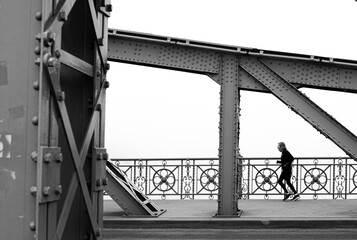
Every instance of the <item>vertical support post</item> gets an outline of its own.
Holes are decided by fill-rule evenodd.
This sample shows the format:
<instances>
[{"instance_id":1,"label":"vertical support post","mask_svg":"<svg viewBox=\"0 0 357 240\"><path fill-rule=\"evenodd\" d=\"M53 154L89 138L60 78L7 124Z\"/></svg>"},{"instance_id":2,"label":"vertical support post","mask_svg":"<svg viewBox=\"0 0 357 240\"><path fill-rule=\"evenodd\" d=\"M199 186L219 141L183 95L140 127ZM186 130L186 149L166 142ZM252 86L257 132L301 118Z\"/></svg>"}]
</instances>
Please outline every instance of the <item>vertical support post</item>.
<instances>
[{"instance_id":1,"label":"vertical support post","mask_svg":"<svg viewBox=\"0 0 357 240\"><path fill-rule=\"evenodd\" d=\"M0 97L0 224L1 239L33 239L37 228L36 223L36 176L37 156L39 111L38 106L39 90L38 92L39 69L34 63L38 63L38 43L35 36L41 30L41 0L25 1L14 0L10 1L2 1L0 11Z\"/></svg>"},{"instance_id":2,"label":"vertical support post","mask_svg":"<svg viewBox=\"0 0 357 240\"><path fill-rule=\"evenodd\" d=\"M59 183L60 168L58 162L62 160L61 150L58 146L58 126L57 117L53 110L55 108L53 96L50 91L49 82L44 71L44 64L42 60L40 64L39 87L39 97L38 102L39 106L38 143L37 150L38 154L37 169L37 178L36 185L38 190L36 196L36 235L38 239L53 239L56 228L57 218L57 205L62 191L62 187ZM48 1L42 1L41 18L41 30L37 34L40 51L38 54L43 61L43 55L47 52L52 53L56 49L60 49L61 43L61 34L50 31L45 34L44 26L46 17L50 16L54 7L54 2ZM45 189L51 189L45 194L49 195L44 199ZM59 153L54 154L53 149L57 149ZM58 165L56 168L52 165ZM46 200L47 197L52 200ZM51 185L46 185L51 182ZM59 181L52 181L56 179ZM55 199L52 195L56 196Z\"/></svg>"},{"instance_id":3,"label":"vertical support post","mask_svg":"<svg viewBox=\"0 0 357 240\"><path fill-rule=\"evenodd\" d=\"M217 217L235 217L240 215L240 212L238 208L237 181L237 162L239 157L237 149L238 149L239 123L239 104L238 75L239 77L238 68L238 56L232 55L222 55L221 68L220 77L221 86L220 123L220 136L219 159L219 181L218 208Z\"/></svg>"}]
</instances>

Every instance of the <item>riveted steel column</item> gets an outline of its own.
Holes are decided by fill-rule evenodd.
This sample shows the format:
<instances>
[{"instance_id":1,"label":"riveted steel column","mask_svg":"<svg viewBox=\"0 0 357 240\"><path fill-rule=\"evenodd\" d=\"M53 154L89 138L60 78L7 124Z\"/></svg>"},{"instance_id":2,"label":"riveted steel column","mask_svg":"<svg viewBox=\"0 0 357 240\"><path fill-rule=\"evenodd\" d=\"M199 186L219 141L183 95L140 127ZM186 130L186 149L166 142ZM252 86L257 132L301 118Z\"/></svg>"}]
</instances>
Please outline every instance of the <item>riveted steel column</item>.
<instances>
[{"instance_id":1,"label":"riveted steel column","mask_svg":"<svg viewBox=\"0 0 357 240\"><path fill-rule=\"evenodd\" d=\"M38 43L35 37L41 28L40 14L42 5L42 0L23 1L19 0L1 1L0 12L0 98L0 231L1 239L34 239L36 227L36 169L38 138L38 127L39 115L38 102L39 94L38 89L39 69L35 64L37 57L37 49Z\"/></svg>"},{"instance_id":2,"label":"riveted steel column","mask_svg":"<svg viewBox=\"0 0 357 240\"><path fill-rule=\"evenodd\" d=\"M28 1L15 0L2 2L0 6L0 43L0 119L0 234L3 239L101 239L102 217L102 189L92 190L92 178L96 178L97 171L91 168L93 150L104 145L104 120L103 116L105 89L108 85L105 79L107 17L111 8L109 0L84 1L66 0L61 1L33 0ZM71 178L75 184L69 186ZM98 115L102 116L98 121Z\"/></svg>"},{"instance_id":3,"label":"riveted steel column","mask_svg":"<svg viewBox=\"0 0 357 240\"><path fill-rule=\"evenodd\" d=\"M42 7L37 13L38 20L41 21L41 28L36 35L38 44L36 48L41 50L37 53L39 55L38 64L38 68L40 69L38 82L39 86L39 103L38 143L37 150L37 177L36 186L37 190L36 195L36 235L37 239L52 239L56 230L57 218L57 212L58 200L60 199L62 191L62 186L60 183L60 173L62 157L61 149L58 147L59 143L58 134L58 126L57 117L54 111L55 107L54 103L54 99L50 91L49 81L44 71L45 64L48 64L44 58L45 53L51 53L61 45L61 34L57 34L50 30L46 31L44 29L45 21L51 14L54 8L54 1L42 1Z\"/></svg>"},{"instance_id":4,"label":"riveted steel column","mask_svg":"<svg viewBox=\"0 0 357 240\"><path fill-rule=\"evenodd\" d=\"M218 211L217 216L222 217L239 216L237 193L237 178L236 163L239 157L237 151L238 147L239 125L239 109L238 70L238 57L235 55L223 55L221 65L220 79L221 85L220 124L219 170L220 175L219 180Z\"/></svg>"}]
</instances>

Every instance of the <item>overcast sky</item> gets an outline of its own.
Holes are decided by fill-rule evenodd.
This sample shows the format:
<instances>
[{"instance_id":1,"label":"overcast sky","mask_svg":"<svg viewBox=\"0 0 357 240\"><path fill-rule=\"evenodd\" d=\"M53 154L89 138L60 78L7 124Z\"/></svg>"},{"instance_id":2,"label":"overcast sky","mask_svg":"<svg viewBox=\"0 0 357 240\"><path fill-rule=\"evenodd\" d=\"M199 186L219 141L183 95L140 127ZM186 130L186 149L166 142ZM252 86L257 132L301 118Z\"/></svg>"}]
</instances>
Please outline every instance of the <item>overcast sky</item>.
<instances>
[{"instance_id":1,"label":"overcast sky","mask_svg":"<svg viewBox=\"0 0 357 240\"><path fill-rule=\"evenodd\" d=\"M225 0L214 1L206 0L182 0L178 1L160 0L113 0L113 13L109 20L109 27L119 29L224 44L287 52L357 60L357 3L353 0ZM106 146L111 158L134 158L217 157L219 134L219 85L209 78L202 75L124 64L112 63L107 77L111 84L107 92L106 133ZM308 157L345 156L345 153L277 99L270 94L241 91L241 129L239 142L241 154L245 157L279 157L280 153L276 150L277 142L282 141L286 142L288 148L295 157ZM306 89L300 89L316 103L356 135L357 131L356 94Z\"/></svg>"}]
</instances>

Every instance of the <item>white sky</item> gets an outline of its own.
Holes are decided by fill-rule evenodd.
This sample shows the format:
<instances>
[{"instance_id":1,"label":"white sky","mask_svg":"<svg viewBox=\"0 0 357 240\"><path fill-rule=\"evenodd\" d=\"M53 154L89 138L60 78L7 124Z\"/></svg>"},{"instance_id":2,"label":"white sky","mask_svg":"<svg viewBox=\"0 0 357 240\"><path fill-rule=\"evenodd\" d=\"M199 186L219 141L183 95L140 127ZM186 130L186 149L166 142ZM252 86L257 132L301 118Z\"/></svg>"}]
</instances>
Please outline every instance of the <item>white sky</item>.
<instances>
[{"instance_id":1,"label":"white sky","mask_svg":"<svg viewBox=\"0 0 357 240\"><path fill-rule=\"evenodd\" d=\"M118 29L225 44L271 50L357 60L357 3L353 0L219 0L182 0L178 1L158 0L112 0L113 11L109 21L109 27ZM111 158L133 158L218 157L219 85L206 76L174 71L116 63L112 62L107 77L110 82L110 87L107 92L106 133L106 146ZM310 125L270 94L241 91L241 123L240 146L241 154L245 157L279 157L280 154L276 148L277 142L282 141L286 142L288 148L295 157L314 157L345 156L344 152L318 132ZM303 89L304 93L356 135L357 131L357 114L355 108L357 100L357 94L352 94L319 90Z\"/></svg>"}]
</instances>

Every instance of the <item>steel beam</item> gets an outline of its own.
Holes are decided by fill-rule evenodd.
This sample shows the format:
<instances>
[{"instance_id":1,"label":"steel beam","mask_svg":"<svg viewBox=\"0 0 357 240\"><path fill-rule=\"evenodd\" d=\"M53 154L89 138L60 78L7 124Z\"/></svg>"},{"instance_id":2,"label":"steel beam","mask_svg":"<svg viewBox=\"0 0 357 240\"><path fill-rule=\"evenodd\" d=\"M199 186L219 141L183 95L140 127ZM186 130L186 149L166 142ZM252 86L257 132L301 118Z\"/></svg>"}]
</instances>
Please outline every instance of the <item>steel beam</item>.
<instances>
[{"instance_id":1,"label":"steel beam","mask_svg":"<svg viewBox=\"0 0 357 240\"><path fill-rule=\"evenodd\" d=\"M42 1L28 1L14 0L12 1L2 1L0 9L0 95L0 217L0 231L2 239L33 239L36 228L36 202L37 160L39 109L38 101L39 97L38 87L39 71L34 62L37 56L34 50L38 44L34 36L41 30L41 22L35 18L37 11L41 10Z\"/></svg>"},{"instance_id":2,"label":"steel beam","mask_svg":"<svg viewBox=\"0 0 357 240\"><path fill-rule=\"evenodd\" d=\"M113 29L109 29L108 50L108 59L112 61L185 71L204 74L209 76L218 83L219 58L220 54L236 54L243 58L255 57L260 59L276 71L285 76L288 81L296 87L305 87L357 93L357 61L291 53L273 51L235 46L210 43L178 38L141 33L131 32ZM241 90L246 90L262 92L270 92L267 88L244 71L241 71L239 86Z\"/></svg>"},{"instance_id":3,"label":"steel beam","mask_svg":"<svg viewBox=\"0 0 357 240\"><path fill-rule=\"evenodd\" d=\"M239 216L240 212L238 208L238 192L236 180L237 172L238 151L239 131L239 90L238 86L239 72L238 56L234 55L224 55L222 57L220 73L221 78L220 81L221 85L220 100L220 130L219 153L219 181L218 204L218 208L217 217L228 217Z\"/></svg>"},{"instance_id":4,"label":"steel beam","mask_svg":"<svg viewBox=\"0 0 357 240\"><path fill-rule=\"evenodd\" d=\"M329 138L348 154L356 160L357 154L357 141L355 136L300 92L297 88L305 87L357 93L357 61L330 58L300 54L288 53L201 42L191 40L109 29L108 50L108 60L119 62L205 74L221 85L220 126L220 145L219 149L220 169L219 173L220 178L217 216L235 216L239 215L236 180L237 172L236 168L239 157L239 90L246 90L272 93L280 99L321 132Z\"/></svg>"},{"instance_id":5,"label":"steel beam","mask_svg":"<svg viewBox=\"0 0 357 240\"><path fill-rule=\"evenodd\" d=\"M0 231L3 238L11 239L101 239L103 192L103 188L96 186L96 181L104 178L97 163L96 149L104 147L104 108L105 88L109 85L105 79L107 43L107 20L110 1L61 0L57 1L37 0L26 1L14 0L1 3L0 12L0 27L4 34L0 34L0 120L0 207Z\"/></svg>"},{"instance_id":6,"label":"steel beam","mask_svg":"<svg viewBox=\"0 0 357 240\"><path fill-rule=\"evenodd\" d=\"M351 132L330 115L323 110L305 95L302 93L286 80L283 76L278 74L265 63L256 58L241 58L240 65L244 70L248 72L263 84L279 99L295 112L303 118L321 133L332 141L350 156L357 161L357 137Z\"/></svg>"},{"instance_id":7,"label":"steel beam","mask_svg":"<svg viewBox=\"0 0 357 240\"><path fill-rule=\"evenodd\" d=\"M319 89L333 90L350 92L357 93L357 70L352 68L348 68L348 66L342 67L337 64L335 65L326 63L314 62L292 61L285 60L267 59L261 58L260 60L271 69L275 72L281 76L283 76L285 80L297 86L312 87Z\"/></svg>"}]
</instances>

